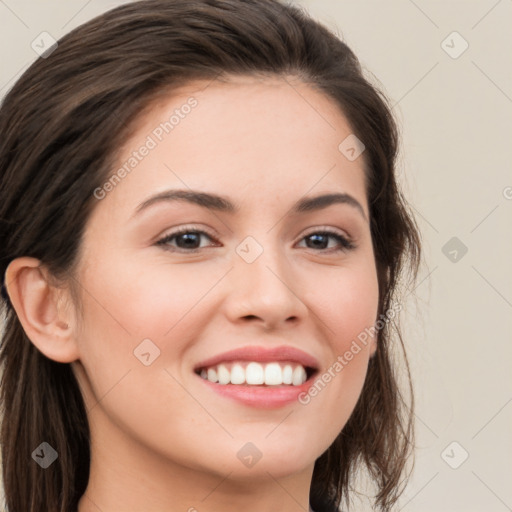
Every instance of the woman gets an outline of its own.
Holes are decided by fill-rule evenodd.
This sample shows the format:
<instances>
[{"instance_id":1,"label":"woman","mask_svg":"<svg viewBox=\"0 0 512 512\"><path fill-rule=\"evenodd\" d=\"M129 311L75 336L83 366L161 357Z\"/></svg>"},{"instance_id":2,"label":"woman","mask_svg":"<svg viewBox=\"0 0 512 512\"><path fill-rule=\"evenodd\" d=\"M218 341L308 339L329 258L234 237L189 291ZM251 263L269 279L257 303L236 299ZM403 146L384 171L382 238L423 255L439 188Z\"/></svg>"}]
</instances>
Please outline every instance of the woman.
<instances>
[{"instance_id":1,"label":"woman","mask_svg":"<svg viewBox=\"0 0 512 512\"><path fill-rule=\"evenodd\" d=\"M364 78L356 57L344 43L298 8L269 0L150 0L123 5L75 29L26 71L5 98L0 112L0 272L3 277L5 328L1 344L3 424L1 432L4 487L8 512L235 510L333 511L352 498L349 488L364 465L375 485L375 507L389 511L404 485L404 470L413 443L412 406L404 407L390 356L391 323L401 305L393 300L406 262L415 278L420 256L420 234L394 179L398 132L384 95Z\"/></svg>"}]
</instances>

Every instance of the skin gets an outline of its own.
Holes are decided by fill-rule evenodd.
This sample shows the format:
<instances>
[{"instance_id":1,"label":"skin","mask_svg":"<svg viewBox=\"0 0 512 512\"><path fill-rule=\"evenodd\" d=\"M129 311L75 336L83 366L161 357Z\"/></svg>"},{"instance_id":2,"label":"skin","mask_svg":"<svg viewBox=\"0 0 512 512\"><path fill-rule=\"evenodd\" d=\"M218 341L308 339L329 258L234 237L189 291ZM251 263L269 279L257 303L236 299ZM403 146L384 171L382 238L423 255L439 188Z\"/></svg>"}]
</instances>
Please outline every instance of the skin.
<instances>
[{"instance_id":1,"label":"skin","mask_svg":"<svg viewBox=\"0 0 512 512\"><path fill-rule=\"evenodd\" d=\"M121 149L119 166L141 146L154 129L192 96L199 102L125 178L97 202L86 228L74 282L80 293L80 310L71 302L68 289L53 287L43 266L32 258L18 258L8 267L9 294L28 337L48 358L71 363L86 402L91 432L91 470L88 488L79 505L79 512L256 511L307 511L314 462L332 443L349 418L361 391L369 359L376 349L374 338L306 405L295 403L274 409L262 409L241 404L212 392L191 370L199 362L216 354L247 345L273 346L290 345L310 353L320 362L320 375L350 348L351 343L377 320L378 287L365 188L362 157L350 162L337 147L353 131L334 101L295 78L234 78L223 82L194 82L161 100L138 121L137 130ZM167 189L191 189L225 196L240 207L239 213L217 212L185 201L160 202L133 216L138 205L152 195ZM335 204L317 211L291 215L290 208L300 198L335 192L351 194L362 206L366 217L349 204ZM167 242L167 249L155 242L185 225L213 234L213 239L201 234L195 254L179 239ZM334 237L326 237L320 249L306 236L326 228L351 239L357 247L347 252ZM235 250L246 236L254 237L264 251L253 263L246 263ZM160 355L147 367L133 354L144 338L159 347ZM249 441L263 454L252 468L241 463L236 453Z\"/></svg>"}]
</instances>

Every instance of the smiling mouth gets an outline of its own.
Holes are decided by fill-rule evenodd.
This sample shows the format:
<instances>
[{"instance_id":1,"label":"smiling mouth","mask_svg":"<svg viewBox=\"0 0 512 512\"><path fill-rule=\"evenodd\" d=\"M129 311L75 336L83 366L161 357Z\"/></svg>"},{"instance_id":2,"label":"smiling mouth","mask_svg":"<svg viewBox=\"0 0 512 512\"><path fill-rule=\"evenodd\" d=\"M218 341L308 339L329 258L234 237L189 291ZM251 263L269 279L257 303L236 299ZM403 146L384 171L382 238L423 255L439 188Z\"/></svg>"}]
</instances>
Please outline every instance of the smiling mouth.
<instances>
[{"instance_id":1,"label":"smiling mouth","mask_svg":"<svg viewBox=\"0 0 512 512\"><path fill-rule=\"evenodd\" d=\"M231 361L206 367L201 367L194 370L197 375L203 379L215 384L226 385L235 385L249 387L274 387L283 386L287 387L300 386L317 374L317 369L303 365L290 361L286 362L280 361L262 363L254 361Z\"/></svg>"}]
</instances>

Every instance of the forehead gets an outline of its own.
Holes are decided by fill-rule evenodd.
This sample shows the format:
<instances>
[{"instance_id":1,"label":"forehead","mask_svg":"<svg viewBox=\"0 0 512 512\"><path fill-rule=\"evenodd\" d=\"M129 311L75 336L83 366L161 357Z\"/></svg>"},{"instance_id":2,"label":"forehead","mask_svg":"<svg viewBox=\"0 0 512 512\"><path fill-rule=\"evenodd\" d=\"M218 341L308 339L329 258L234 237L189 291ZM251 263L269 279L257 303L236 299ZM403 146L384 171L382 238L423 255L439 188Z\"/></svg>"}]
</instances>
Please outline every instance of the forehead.
<instances>
[{"instance_id":1,"label":"forehead","mask_svg":"<svg viewBox=\"0 0 512 512\"><path fill-rule=\"evenodd\" d=\"M153 102L137 120L132 136L124 143L112 174L123 168L122 176L102 203L113 213L124 210L133 212L145 196L168 189L187 188L234 196L240 205L262 205L271 199L286 201L293 196L294 202L305 194L329 191L348 192L364 204L365 190L362 157L350 162L339 149L339 144L351 134L351 127L340 109L331 98L293 77L234 77L223 81L198 81L192 82Z\"/></svg>"}]
</instances>

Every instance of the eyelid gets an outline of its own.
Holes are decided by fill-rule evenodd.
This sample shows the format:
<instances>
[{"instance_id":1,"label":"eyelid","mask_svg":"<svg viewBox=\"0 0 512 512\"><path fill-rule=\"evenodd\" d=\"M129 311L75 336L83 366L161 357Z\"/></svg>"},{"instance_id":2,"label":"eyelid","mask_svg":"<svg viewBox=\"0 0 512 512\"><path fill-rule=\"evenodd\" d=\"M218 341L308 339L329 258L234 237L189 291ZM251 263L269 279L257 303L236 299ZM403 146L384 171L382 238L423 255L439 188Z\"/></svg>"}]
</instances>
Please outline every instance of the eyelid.
<instances>
[{"instance_id":1,"label":"eyelid","mask_svg":"<svg viewBox=\"0 0 512 512\"><path fill-rule=\"evenodd\" d=\"M156 238L157 243L163 239L181 234L185 232L196 232L203 233L207 235L214 240L217 240L217 235L211 230L207 228L194 225L179 225L174 228L170 228Z\"/></svg>"},{"instance_id":2,"label":"eyelid","mask_svg":"<svg viewBox=\"0 0 512 512\"><path fill-rule=\"evenodd\" d=\"M209 229L196 227L188 225L178 227L173 230L167 232L157 238L155 245L162 248L163 250L173 252L179 254L188 254L190 255L197 254L206 249L210 249L222 245L218 240L216 235L212 234ZM176 237L189 232L199 233L201 236L205 236L212 241L207 246L189 249L178 248L168 245L168 242Z\"/></svg>"},{"instance_id":3,"label":"eyelid","mask_svg":"<svg viewBox=\"0 0 512 512\"><path fill-rule=\"evenodd\" d=\"M355 239L347 233L339 229L328 226L314 226L301 235L301 238L295 243L300 243L309 236L315 234L324 234L331 237L339 237L338 241L341 245L341 247L322 250L317 252L328 254L332 252L336 253L349 251L357 249L358 245Z\"/></svg>"},{"instance_id":4,"label":"eyelid","mask_svg":"<svg viewBox=\"0 0 512 512\"><path fill-rule=\"evenodd\" d=\"M306 232L301 235L301 239L315 233L325 231L325 232L334 233L339 235L345 238L350 241L352 241L352 237L345 232L337 228L332 228L334 227L319 225L321 226L315 226L310 228L306 230Z\"/></svg>"},{"instance_id":5,"label":"eyelid","mask_svg":"<svg viewBox=\"0 0 512 512\"><path fill-rule=\"evenodd\" d=\"M197 252L203 249L223 245L218 240L217 235L212 233L209 229L192 225L182 225L162 235L157 238L156 245L165 246L167 241L184 233L193 232L205 235L215 243L208 246L192 249L182 249L181 251L189 253ZM322 225L320 226L313 226L302 233L300 237L294 244L299 243L312 234L323 234L339 237L346 242L341 244L342 247L338 249L334 248L317 251L327 253L331 251L346 251L352 249L356 249L357 245L352 237L340 229ZM175 250L180 253L180 248Z\"/></svg>"}]
</instances>

